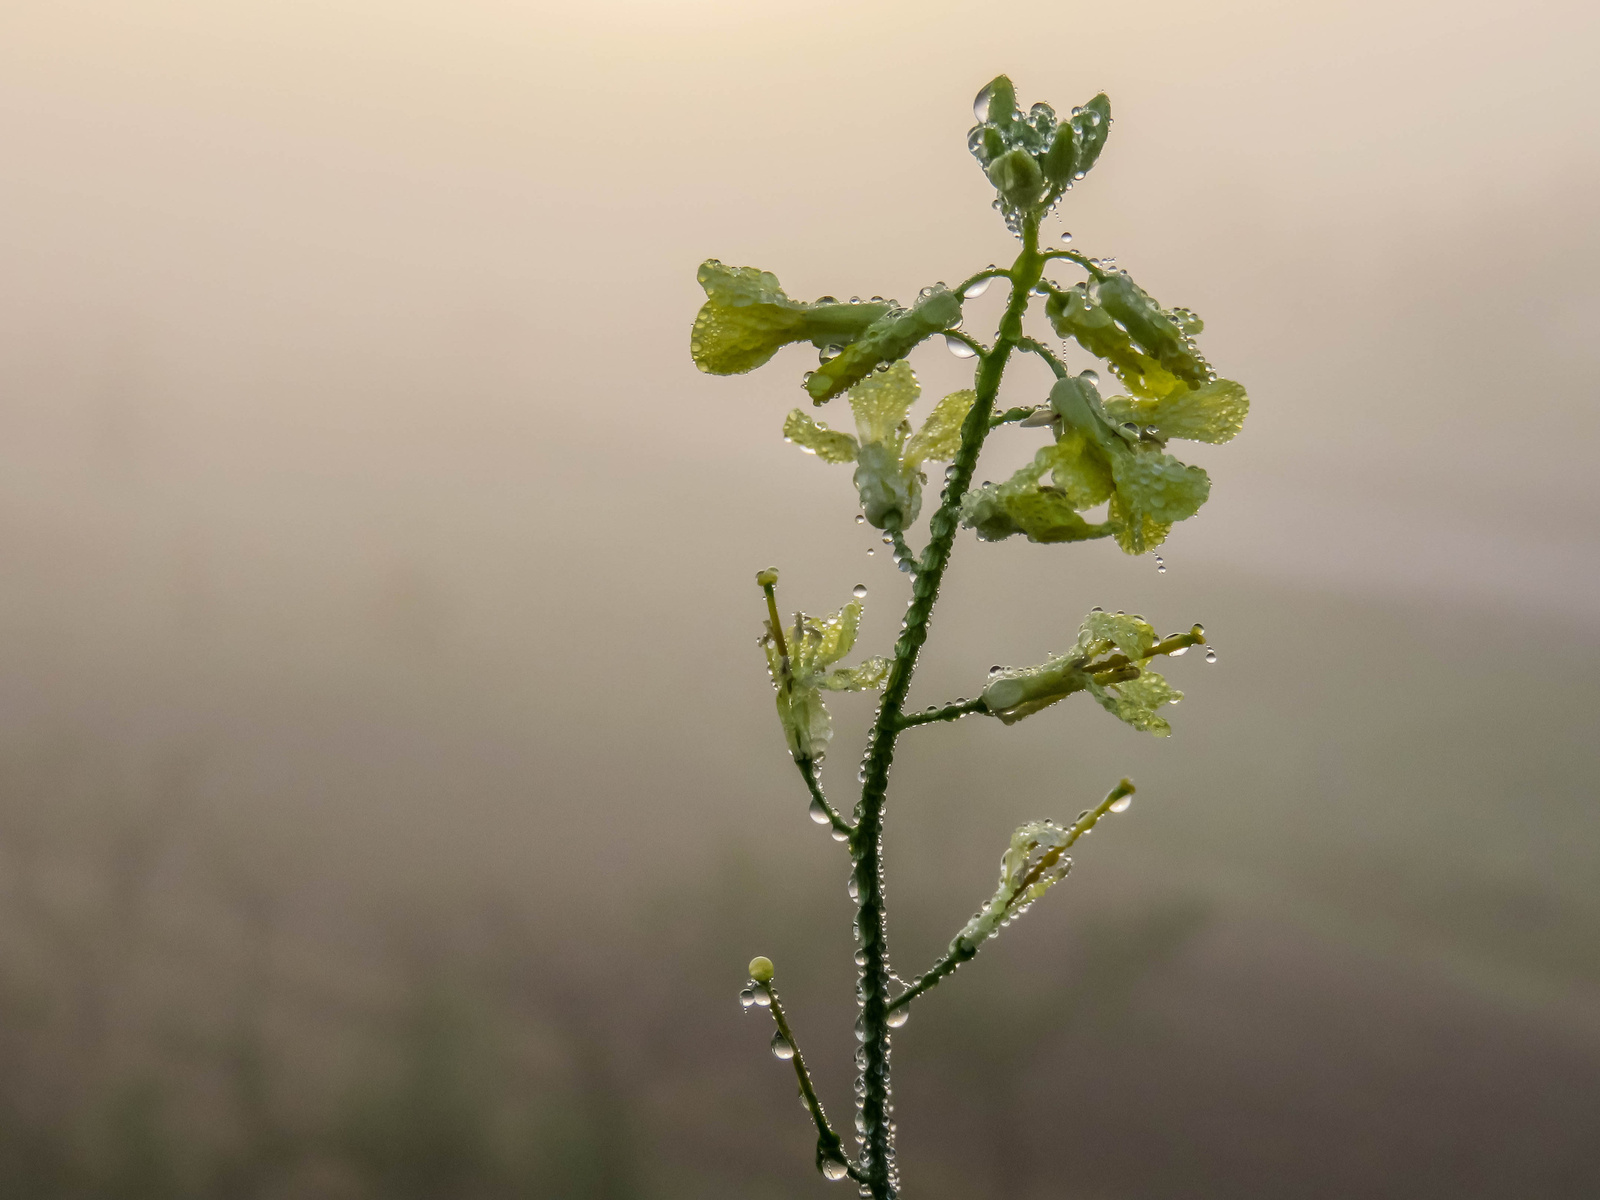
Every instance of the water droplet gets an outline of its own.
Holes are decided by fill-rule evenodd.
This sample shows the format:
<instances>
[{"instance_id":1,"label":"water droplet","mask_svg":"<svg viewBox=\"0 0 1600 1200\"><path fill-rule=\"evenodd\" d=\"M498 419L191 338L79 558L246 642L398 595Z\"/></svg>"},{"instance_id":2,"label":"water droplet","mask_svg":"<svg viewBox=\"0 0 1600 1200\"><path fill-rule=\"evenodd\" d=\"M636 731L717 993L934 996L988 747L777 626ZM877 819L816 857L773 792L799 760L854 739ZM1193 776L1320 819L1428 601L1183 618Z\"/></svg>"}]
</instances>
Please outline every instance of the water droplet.
<instances>
[{"instance_id":1,"label":"water droplet","mask_svg":"<svg viewBox=\"0 0 1600 1200\"><path fill-rule=\"evenodd\" d=\"M947 483L952 481L956 477L957 471L957 467L953 464L946 467L944 471L944 479Z\"/></svg>"},{"instance_id":2,"label":"water droplet","mask_svg":"<svg viewBox=\"0 0 1600 1200\"><path fill-rule=\"evenodd\" d=\"M865 553L869 556L874 556L877 550L873 547L868 547Z\"/></svg>"},{"instance_id":3,"label":"water droplet","mask_svg":"<svg viewBox=\"0 0 1600 1200\"><path fill-rule=\"evenodd\" d=\"M1079 373L1079 378L1084 381L1094 386L1098 386L1100 382L1100 377L1099 372L1091 368L1083 371Z\"/></svg>"},{"instance_id":4,"label":"water droplet","mask_svg":"<svg viewBox=\"0 0 1600 1200\"><path fill-rule=\"evenodd\" d=\"M867 773L867 768L863 765L857 772L856 779L858 783L863 783L866 781Z\"/></svg>"},{"instance_id":5,"label":"water droplet","mask_svg":"<svg viewBox=\"0 0 1600 1200\"><path fill-rule=\"evenodd\" d=\"M861 298L858 296L851 296L849 302L849 303L854 304L858 304L861 302Z\"/></svg>"},{"instance_id":6,"label":"water droplet","mask_svg":"<svg viewBox=\"0 0 1600 1200\"><path fill-rule=\"evenodd\" d=\"M1109 806L1109 811L1115 813L1126 812L1131 805L1132 799L1131 794L1120 797Z\"/></svg>"},{"instance_id":7,"label":"water droplet","mask_svg":"<svg viewBox=\"0 0 1600 1200\"><path fill-rule=\"evenodd\" d=\"M773 1055L780 1060L791 1060L795 1054L795 1047L780 1033L775 1033L770 1044L770 1048Z\"/></svg>"},{"instance_id":8,"label":"water droplet","mask_svg":"<svg viewBox=\"0 0 1600 1200\"><path fill-rule=\"evenodd\" d=\"M1073 234L1070 232L1063 232L1060 236L1060 241L1064 244L1070 244L1073 239Z\"/></svg>"},{"instance_id":9,"label":"water droplet","mask_svg":"<svg viewBox=\"0 0 1600 1200\"><path fill-rule=\"evenodd\" d=\"M848 1167L843 1161L829 1157L823 1160L821 1170L824 1178L831 1182L842 1180L848 1175Z\"/></svg>"},{"instance_id":10,"label":"water droplet","mask_svg":"<svg viewBox=\"0 0 1600 1200\"><path fill-rule=\"evenodd\" d=\"M837 298L831 295L825 295L818 298L818 300L813 303L820 304L834 304L838 303Z\"/></svg>"},{"instance_id":11,"label":"water droplet","mask_svg":"<svg viewBox=\"0 0 1600 1200\"><path fill-rule=\"evenodd\" d=\"M1218 660L1214 648L1208 647L1205 652L1204 659L1207 663L1214 663Z\"/></svg>"},{"instance_id":12,"label":"water droplet","mask_svg":"<svg viewBox=\"0 0 1600 1200\"><path fill-rule=\"evenodd\" d=\"M819 360L824 363L828 362L837 357L842 353L842 347L836 344L829 344L821 349L819 353Z\"/></svg>"},{"instance_id":13,"label":"water droplet","mask_svg":"<svg viewBox=\"0 0 1600 1200\"><path fill-rule=\"evenodd\" d=\"M819 800L813 799L809 808L809 815L814 822L820 825L826 825L830 823L830 818L825 808Z\"/></svg>"},{"instance_id":14,"label":"water droplet","mask_svg":"<svg viewBox=\"0 0 1600 1200\"><path fill-rule=\"evenodd\" d=\"M1096 606L1091 609L1091 612L1104 612L1104 609L1100 606Z\"/></svg>"},{"instance_id":15,"label":"water droplet","mask_svg":"<svg viewBox=\"0 0 1600 1200\"><path fill-rule=\"evenodd\" d=\"M856 600L864 599L868 593L868 588L864 583L859 583L852 588L852 595Z\"/></svg>"},{"instance_id":16,"label":"water droplet","mask_svg":"<svg viewBox=\"0 0 1600 1200\"><path fill-rule=\"evenodd\" d=\"M1169 657L1180 657L1186 654L1190 648L1190 647L1186 645L1177 648L1169 652Z\"/></svg>"},{"instance_id":17,"label":"water droplet","mask_svg":"<svg viewBox=\"0 0 1600 1200\"><path fill-rule=\"evenodd\" d=\"M1163 559L1160 555L1156 555L1154 559L1156 567L1157 573L1165 573L1167 569Z\"/></svg>"},{"instance_id":18,"label":"water droplet","mask_svg":"<svg viewBox=\"0 0 1600 1200\"><path fill-rule=\"evenodd\" d=\"M892 534L885 533L882 538L882 543L885 545L892 545L894 541Z\"/></svg>"},{"instance_id":19,"label":"water droplet","mask_svg":"<svg viewBox=\"0 0 1600 1200\"><path fill-rule=\"evenodd\" d=\"M992 277L986 277L975 282L967 287L962 293L964 298L974 298L983 294L988 288L992 281Z\"/></svg>"},{"instance_id":20,"label":"water droplet","mask_svg":"<svg viewBox=\"0 0 1600 1200\"><path fill-rule=\"evenodd\" d=\"M859 950L855 953L854 960L857 967L865 967L867 961L867 957L864 950Z\"/></svg>"},{"instance_id":21,"label":"water droplet","mask_svg":"<svg viewBox=\"0 0 1600 1200\"><path fill-rule=\"evenodd\" d=\"M909 1017L909 1007L901 1007L890 1012L885 1019L886 1025L891 1028L899 1028L905 1025Z\"/></svg>"},{"instance_id":22,"label":"water droplet","mask_svg":"<svg viewBox=\"0 0 1600 1200\"><path fill-rule=\"evenodd\" d=\"M854 901L859 899L860 890L859 881L852 875L847 885L847 892L850 899Z\"/></svg>"},{"instance_id":23,"label":"water droplet","mask_svg":"<svg viewBox=\"0 0 1600 1200\"><path fill-rule=\"evenodd\" d=\"M755 1000L755 995L753 990L749 988L745 988L739 994L739 999L741 1006L747 1009L753 1005Z\"/></svg>"},{"instance_id":24,"label":"water droplet","mask_svg":"<svg viewBox=\"0 0 1600 1200\"><path fill-rule=\"evenodd\" d=\"M948 351L954 356L961 359L968 359L976 356L976 351L962 339L946 334L944 340Z\"/></svg>"},{"instance_id":25,"label":"water droplet","mask_svg":"<svg viewBox=\"0 0 1600 1200\"><path fill-rule=\"evenodd\" d=\"M855 518L856 524L861 524L865 522L865 517L864 513L858 513Z\"/></svg>"},{"instance_id":26,"label":"water droplet","mask_svg":"<svg viewBox=\"0 0 1600 1200\"><path fill-rule=\"evenodd\" d=\"M752 986L753 1000L754 1004L761 1007L769 1007L772 1002L772 996L767 987L757 983Z\"/></svg>"},{"instance_id":27,"label":"water droplet","mask_svg":"<svg viewBox=\"0 0 1600 1200\"><path fill-rule=\"evenodd\" d=\"M842 842L847 841L849 834L845 831L836 827L831 832L832 839L838 842Z\"/></svg>"},{"instance_id":28,"label":"water droplet","mask_svg":"<svg viewBox=\"0 0 1600 1200\"><path fill-rule=\"evenodd\" d=\"M992 96L992 89L991 85L985 85L977 94L974 100L973 109L976 120L981 123L988 122Z\"/></svg>"}]
</instances>

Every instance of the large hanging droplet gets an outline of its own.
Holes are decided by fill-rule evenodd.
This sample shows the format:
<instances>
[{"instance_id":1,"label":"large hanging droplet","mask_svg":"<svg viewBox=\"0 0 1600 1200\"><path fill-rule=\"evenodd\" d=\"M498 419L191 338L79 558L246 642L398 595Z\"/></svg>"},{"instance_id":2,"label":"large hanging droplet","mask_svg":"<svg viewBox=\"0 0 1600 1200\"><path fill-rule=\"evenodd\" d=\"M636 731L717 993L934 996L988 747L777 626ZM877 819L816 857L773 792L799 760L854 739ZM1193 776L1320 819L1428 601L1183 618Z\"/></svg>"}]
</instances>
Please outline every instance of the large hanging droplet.
<instances>
[{"instance_id":1,"label":"large hanging droplet","mask_svg":"<svg viewBox=\"0 0 1600 1200\"><path fill-rule=\"evenodd\" d=\"M1154 560L1156 567L1157 573L1166 573L1167 568L1161 555L1155 555Z\"/></svg>"},{"instance_id":2,"label":"large hanging droplet","mask_svg":"<svg viewBox=\"0 0 1600 1200\"><path fill-rule=\"evenodd\" d=\"M830 1157L823 1160L821 1170L824 1178L831 1182L838 1181L846 1177L848 1173L848 1167L843 1161Z\"/></svg>"},{"instance_id":3,"label":"large hanging droplet","mask_svg":"<svg viewBox=\"0 0 1600 1200\"><path fill-rule=\"evenodd\" d=\"M826 809L820 801L814 798L811 803L808 811L812 820L819 825L828 825L831 820Z\"/></svg>"},{"instance_id":4,"label":"large hanging droplet","mask_svg":"<svg viewBox=\"0 0 1600 1200\"><path fill-rule=\"evenodd\" d=\"M1109 806L1109 811L1115 813L1119 813L1127 811L1131 805L1132 798L1131 794L1120 797Z\"/></svg>"},{"instance_id":5,"label":"large hanging droplet","mask_svg":"<svg viewBox=\"0 0 1600 1200\"><path fill-rule=\"evenodd\" d=\"M954 356L961 359L968 359L974 357L977 352L962 339L948 334L945 337L945 343L948 351Z\"/></svg>"},{"instance_id":6,"label":"large hanging droplet","mask_svg":"<svg viewBox=\"0 0 1600 1200\"><path fill-rule=\"evenodd\" d=\"M773 1055L780 1060L792 1060L796 1052L794 1046L779 1032L774 1034L770 1044L770 1048Z\"/></svg>"},{"instance_id":7,"label":"large hanging droplet","mask_svg":"<svg viewBox=\"0 0 1600 1200\"><path fill-rule=\"evenodd\" d=\"M886 1025L891 1028L899 1028L905 1025L909 1017L909 1007L902 1007L893 1010L886 1016L885 1021Z\"/></svg>"},{"instance_id":8,"label":"large hanging droplet","mask_svg":"<svg viewBox=\"0 0 1600 1200\"><path fill-rule=\"evenodd\" d=\"M739 999L741 1006L747 1009L753 1005L755 1000L755 994L753 990L749 988L745 988L739 994Z\"/></svg>"},{"instance_id":9,"label":"large hanging droplet","mask_svg":"<svg viewBox=\"0 0 1600 1200\"><path fill-rule=\"evenodd\" d=\"M963 292L963 298L974 298L983 294L988 288L992 281L992 277L986 277L969 285Z\"/></svg>"},{"instance_id":10,"label":"large hanging droplet","mask_svg":"<svg viewBox=\"0 0 1600 1200\"><path fill-rule=\"evenodd\" d=\"M985 85L975 96L973 108L975 118L980 124L988 121L992 98L992 85Z\"/></svg>"},{"instance_id":11,"label":"large hanging droplet","mask_svg":"<svg viewBox=\"0 0 1600 1200\"><path fill-rule=\"evenodd\" d=\"M1205 653L1204 660L1208 663L1215 663L1217 659L1216 651L1212 648L1208 647Z\"/></svg>"},{"instance_id":12,"label":"large hanging droplet","mask_svg":"<svg viewBox=\"0 0 1600 1200\"><path fill-rule=\"evenodd\" d=\"M868 593L868 588L864 583L859 583L852 588L852 595L856 600L864 599Z\"/></svg>"}]
</instances>

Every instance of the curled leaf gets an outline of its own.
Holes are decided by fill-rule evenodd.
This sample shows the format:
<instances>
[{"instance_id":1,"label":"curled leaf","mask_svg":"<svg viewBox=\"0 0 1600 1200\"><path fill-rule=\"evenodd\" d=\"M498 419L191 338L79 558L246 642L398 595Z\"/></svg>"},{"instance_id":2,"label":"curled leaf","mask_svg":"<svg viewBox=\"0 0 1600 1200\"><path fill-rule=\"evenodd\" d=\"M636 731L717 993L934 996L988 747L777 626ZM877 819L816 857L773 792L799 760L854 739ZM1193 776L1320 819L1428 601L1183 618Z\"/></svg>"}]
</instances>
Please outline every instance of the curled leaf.
<instances>
[{"instance_id":1,"label":"curled leaf","mask_svg":"<svg viewBox=\"0 0 1600 1200\"><path fill-rule=\"evenodd\" d=\"M1073 861L1063 853L1075 838L1071 829L1064 828L1051 821L1036 821L1023 825L1016 830L1002 859L999 884L995 893L958 933L951 943L951 951L961 957L970 957L983 942L997 933L1003 921L1030 905L1069 873Z\"/></svg>"},{"instance_id":2,"label":"curled leaf","mask_svg":"<svg viewBox=\"0 0 1600 1200\"><path fill-rule=\"evenodd\" d=\"M1243 387L1236 382L1220 379L1196 388L1181 386L1156 399L1116 397L1104 401L1104 410L1111 421L1119 424L1129 422L1156 430L1162 438L1177 438L1216 444L1229 441L1239 432L1248 413L1248 398Z\"/></svg>"}]
</instances>

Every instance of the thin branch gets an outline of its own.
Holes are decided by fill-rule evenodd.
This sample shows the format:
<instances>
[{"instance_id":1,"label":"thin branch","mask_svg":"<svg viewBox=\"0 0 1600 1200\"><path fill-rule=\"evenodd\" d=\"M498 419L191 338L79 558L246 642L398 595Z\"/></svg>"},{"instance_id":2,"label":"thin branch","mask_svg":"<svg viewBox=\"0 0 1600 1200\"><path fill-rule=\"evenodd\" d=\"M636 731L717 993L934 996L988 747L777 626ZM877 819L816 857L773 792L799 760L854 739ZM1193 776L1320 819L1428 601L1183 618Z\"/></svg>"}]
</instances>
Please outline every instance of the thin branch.
<instances>
[{"instance_id":1,"label":"thin branch","mask_svg":"<svg viewBox=\"0 0 1600 1200\"><path fill-rule=\"evenodd\" d=\"M1078 251L1069 249L1058 249L1043 252L1041 257L1047 260L1056 259L1065 259L1083 267L1095 280L1103 282L1111 276L1091 259Z\"/></svg>"},{"instance_id":2,"label":"thin branch","mask_svg":"<svg viewBox=\"0 0 1600 1200\"><path fill-rule=\"evenodd\" d=\"M942 331L946 339L952 339L962 342L972 349L977 357L982 358L990 354L990 348L985 346L978 340L958 329L946 329Z\"/></svg>"},{"instance_id":3,"label":"thin branch","mask_svg":"<svg viewBox=\"0 0 1600 1200\"><path fill-rule=\"evenodd\" d=\"M841 1140L828 1121L814 1087L796 1038L788 1022L776 989L771 980L762 984L771 998L770 1010L779 1033L793 1051L791 1059L803 1099L818 1132L817 1164L820 1171L824 1161L831 1160L843 1164L850 1177L859 1183L866 1181L859 1168L852 1164L844 1152Z\"/></svg>"},{"instance_id":4,"label":"thin branch","mask_svg":"<svg viewBox=\"0 0 1600 1200\"><path fill-rule=\"evenodd\" d=\"M1032 415L1038 410L1034 407L1013 407L1000 414L991 417L989 423L991 430L1003 424L1019 421L1023 420Z\"/></svg>"},{"instance_id":5,"label":"thin branch","mask_svg":"<svg viewBox=\"0 0 1600 1200\"><path fill-rule=\"evenodd\" d=\"M1043 358L1051 368L1058 379L1066 379L1069 373L1064 363L1047 347L1033 338L1025 337L1018 340L1017 345L1018 349L1033 353Z\"/></svg>"},{"instance_id":6,"label":"thin branch","mask_svg":"<svg viewBox=\"0 0 1600 1200\"><path fill-rule=\"evenodd\" d=\"M854 833L854 829L830 803L823 792L818 774L818 764L812 759L805 757L797 757L795 761L805 781L814 801L825 813L832 828L847 839Z\"/></svg>"},{"instance_id":7,"label":"thin branch","mask_svg":"<svg viewBox=\"0 0 1600 1200\"><path fill-rule=\"evenodd\" d=\"M960 700L944 706L931 708L921 713L901 716L899 726L901 730L930 723L953 721L970 714L986 714L988 710L982 698L970 700Z\"/></svg>"},{"instance_id":8,"label":"thin branch","mask_svg":"<svg viewBox=\"0 0 1600 1200\"><path fill-rule=\"evenodd\" d=\"M1010 278L1009 270L1003 268L991 267L977 273L965 280L954 289L955 294L964 301L967 297L966 293L969 288L982 281L995 278Z\"/></svg>"}]
</instances>

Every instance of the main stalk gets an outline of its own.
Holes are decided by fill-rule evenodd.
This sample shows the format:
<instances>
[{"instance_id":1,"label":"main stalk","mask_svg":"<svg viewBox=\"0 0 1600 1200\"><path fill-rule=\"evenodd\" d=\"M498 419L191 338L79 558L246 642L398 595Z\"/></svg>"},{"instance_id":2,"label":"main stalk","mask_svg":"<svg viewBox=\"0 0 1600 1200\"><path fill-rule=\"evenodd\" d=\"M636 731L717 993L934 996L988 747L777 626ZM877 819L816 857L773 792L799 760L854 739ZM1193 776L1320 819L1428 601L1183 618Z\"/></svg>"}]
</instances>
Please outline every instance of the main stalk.
<instances>
[{"instance_id":1,"label":"main stalk","mask_svg":"<svg viewBox=\"0 0 1600 1200\"><path fill-rule=\"evenodd\" d=\"M865 1138L860 1165L871 1200L894 1200L899 1190L892 1137L888 1015L889 972L882 884L882 837L888 778L909 686L958 529L957 509L971 482L985 438L1005 365L1022 334L1022 318L1045 263L1037 248L1038 221L1032 218L1023 225L1023 248L1009 272L1012 288L995 344L981 359L975 382L976 399L964 423L960 448L943 490L940 507L930 520L930 539L914 577L913 589L885 691L870 737L862 789L851 846L858 895L859 991L863 1003L857 1031L862 1043L856 1061L861 1070L858 1130Z\"/></svg>"}]
</instances>

